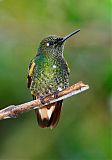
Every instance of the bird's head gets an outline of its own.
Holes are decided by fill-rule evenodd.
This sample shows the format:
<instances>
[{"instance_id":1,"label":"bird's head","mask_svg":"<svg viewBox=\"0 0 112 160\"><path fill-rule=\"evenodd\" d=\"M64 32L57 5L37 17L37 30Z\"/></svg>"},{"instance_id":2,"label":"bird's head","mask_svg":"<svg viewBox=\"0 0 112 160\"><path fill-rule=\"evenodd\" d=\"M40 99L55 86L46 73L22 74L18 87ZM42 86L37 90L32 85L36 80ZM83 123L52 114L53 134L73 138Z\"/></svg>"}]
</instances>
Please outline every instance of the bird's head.
<instances>
[{"instance_id":1,"label":"bird's head","mask_svg":"<svg viewBox=\"0 0 112 160\"><path fill-rule=\"evenodd\" d=\"M64 37L63 37L52 35L45 38L40 42L39 51L38 49L39 53L48 54L52 54L56 55L59 54L63 54L64 45L65 43L64 42L69 38L80 31L80 30L81 29L77 30L71 33Z\"/></svg>"}]
</instances>

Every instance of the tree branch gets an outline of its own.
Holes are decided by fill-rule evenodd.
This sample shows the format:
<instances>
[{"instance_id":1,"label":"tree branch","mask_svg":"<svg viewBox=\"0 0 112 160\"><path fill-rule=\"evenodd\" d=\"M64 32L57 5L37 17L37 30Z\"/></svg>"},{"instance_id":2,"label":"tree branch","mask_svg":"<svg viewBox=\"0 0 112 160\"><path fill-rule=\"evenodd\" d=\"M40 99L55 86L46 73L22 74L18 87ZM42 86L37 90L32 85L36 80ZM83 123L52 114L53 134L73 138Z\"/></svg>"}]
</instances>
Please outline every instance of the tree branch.
<instances>
[{"instance_id":1,"label":"tree branch","mask_svg":"<svg viewBox=\"0 0 112 160\"><path fill-rule=\"evenodd\" d=\"M24 112L38 108L41 108L46 105L56 102L60 100L65 99L82 92L90 88L89 87L89 86L84 84L83 82L79 82L65 89L64 90L57 93L57 96L54 95L56 94L49 95L43 98L44 104L41 102L41 99L34 100L23 104L17 105L12 105L5 108L1 110L0 111L0 120L10 118L16 118L16 117Z\"/></svg>"}]
</instances>

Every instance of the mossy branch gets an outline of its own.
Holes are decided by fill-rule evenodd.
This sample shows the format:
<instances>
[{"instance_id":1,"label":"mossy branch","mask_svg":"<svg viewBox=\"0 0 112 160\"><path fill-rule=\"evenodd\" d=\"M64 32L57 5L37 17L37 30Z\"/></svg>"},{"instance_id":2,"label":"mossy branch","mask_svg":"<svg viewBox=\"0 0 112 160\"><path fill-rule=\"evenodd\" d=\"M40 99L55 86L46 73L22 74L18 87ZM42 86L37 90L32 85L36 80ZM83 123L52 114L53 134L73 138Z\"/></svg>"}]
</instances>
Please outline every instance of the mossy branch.
<instances>
[{"instance_id":1,"label":"mossy branch","mask_svg":"<svg viewBox=\"0 0 112 160\"><path fill-rule=\"evenodd\" d=\"M49 95L43 98L44 104L41 102L41 99L34 100L23 104L17 105L12 105L5 108L1 110L0 111L0 120L10 118L16 118L16 117L24 112L38 108L42 108L44 106L58 101L64 99L68 98L72 96L80 93L90 88L89 87L89 86L84 84L83 82L79 82L69 87L62 91L58 92L56 96L54 95L56 94Z\"/></svg>"}]
</instances>

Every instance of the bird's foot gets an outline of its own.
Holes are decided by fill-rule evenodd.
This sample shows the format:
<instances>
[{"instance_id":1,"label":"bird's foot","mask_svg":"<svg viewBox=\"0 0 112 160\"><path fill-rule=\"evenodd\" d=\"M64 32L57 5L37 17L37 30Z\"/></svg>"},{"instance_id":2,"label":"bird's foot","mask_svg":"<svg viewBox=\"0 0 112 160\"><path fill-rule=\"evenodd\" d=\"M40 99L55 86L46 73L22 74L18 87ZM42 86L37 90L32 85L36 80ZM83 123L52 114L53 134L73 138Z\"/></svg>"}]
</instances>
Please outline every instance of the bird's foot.
<instances>
[{"instance_id":1,"label":"bird's foot","mask_svg":"<svg viewBox=\"0 0 112 160\"><path fill-rule=\"evenodd\" d=\"M42 96L40 96L41 105L42 103L44 105L45 104L44 97Z\"/></svg>"},{"instance_id":2,"label":"bird's foot","mask_svg":"<svg viewBox=\"0 0 112 160\"><path fill-rule=\"evenodd\" d=\"M58 92L57 90L54 94L54 98L57 99L58 97L59 90Z\"/></svg>"}]
</instances>

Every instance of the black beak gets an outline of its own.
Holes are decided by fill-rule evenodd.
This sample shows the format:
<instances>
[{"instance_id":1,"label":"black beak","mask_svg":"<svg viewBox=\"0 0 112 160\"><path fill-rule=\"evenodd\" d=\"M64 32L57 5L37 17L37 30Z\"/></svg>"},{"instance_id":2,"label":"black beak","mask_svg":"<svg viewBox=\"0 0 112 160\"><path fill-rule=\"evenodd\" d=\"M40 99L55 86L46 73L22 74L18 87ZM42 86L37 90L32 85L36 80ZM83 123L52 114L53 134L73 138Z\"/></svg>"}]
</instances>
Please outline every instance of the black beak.
<instances>
[{"instance_id":1,"label":"black beak","mask_svg":"<svg viewBox=\"0 0 112 160\"><path fill-rule=\"evenodd\" d=\"M63 43L69 38L80 31L80 29L77 30L69 34L60 40L61 41L57 42L62 44Z\"/></svg>"}]
</instances>

